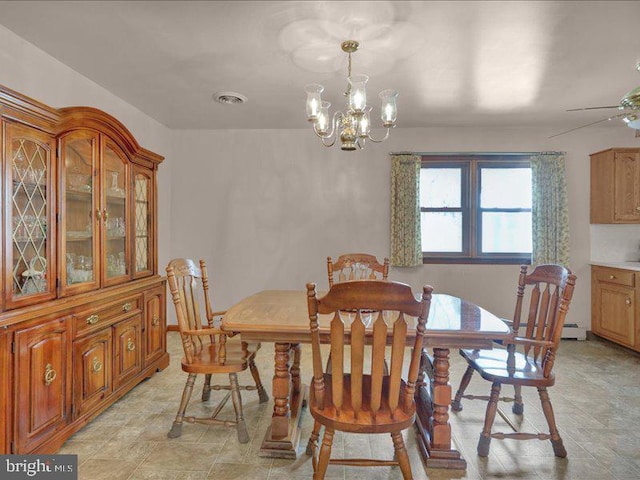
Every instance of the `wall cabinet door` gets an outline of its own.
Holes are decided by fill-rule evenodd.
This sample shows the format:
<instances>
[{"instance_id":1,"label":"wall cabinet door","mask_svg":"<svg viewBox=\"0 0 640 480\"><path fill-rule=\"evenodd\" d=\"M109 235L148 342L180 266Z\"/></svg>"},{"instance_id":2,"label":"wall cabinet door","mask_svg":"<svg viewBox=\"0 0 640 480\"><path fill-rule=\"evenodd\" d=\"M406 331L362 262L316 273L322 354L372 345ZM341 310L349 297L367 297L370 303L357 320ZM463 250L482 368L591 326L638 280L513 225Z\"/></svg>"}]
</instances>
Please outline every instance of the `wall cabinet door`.
<instances>
[{"instance_id":1,"label":"wall cabinet door","mask_svg":"<svg viewBox=\"0 0 640 480\"><path fill-rule=\"evenodd\" d=\"M635 288L611 284L603 282L598 282L596 290L596 312L594 312L594 324L592 327L595 333L629 347L635 347Z\"/></svg>"},{"instance_id":2,"label":"wall cabinet door","mask_svg":"<svg viewBox=\"0 0 640 480\"><path fill-rule=\"evenodd\" d=\"M15 308L54 298L56 294L55 239L55 139L47 134L26 126L5 122L3 126L4 132L4 156L5 160L3 176L5 180L4 195L5 242L4 249L4 281L5 309Z\"/></svg>"},{"instance_id":3,"label":"wall cabinet door","mask_svg":"<svg viewBox=\"0 0 640 480\"><path fill-rule=\"evenodd\" d=\"M614 221L624 223L636 223L640 222L640 154L636 153L622 152L616 152L614 156L614 174L613 178L614 182Z\"/></svg>"},{"instance_id":4,"label":"wall cabinet door","mask_svg":"<svg viewBox=\"0 0 640 480\"><path fill-rule=\"evenodd\" d=\"M151 292L145 294L144 340L145 344L144 357L144 364L145 366L154 361L157 357L162 355L166 348L166 331L164 323L165 321L165 289L156 289Z\"/></svg>"},{"instance_id":5,"label":"wall cabinet door","mask_svg":"<svg viewBox=\"0 0 640 480\"><path fill-rule=\"evenodd\" d=\"M112 328L107 328L82 340L74 341L74 416L79 416L90 410L110 394L112 390L112 372L111 368L112 354Z\"/></svg>"},{"instance_id":6,"label":"wall cabinet door","mask_svg":"<svg viewBox=\"0 0 640 480\"><path fill-rule=\"evenodd\" d=\"M71 396L71 360L69 354L70 322L65 318L46 322L34 327L15 332L14 383L14 397L16 401L13 407L13 419L15 431L15 453L30 451L49 437L52 433L68 424L70 420Z\"/></svg>"},{"instance_id":7,"label":"wall cabinet door","mask_svg":"<svg viewBox=\"0 0 640 480\"><path fill-rule=\"evenodd\" d=\"M115 350L114 361L114 389L118 388L142 370L142 320L140 313L128 320L124 320L114 326L114 346Z\"/></svg>"},{"instance_id":8,"label":"wall cabinet door","mask_svg":"<svg viewBox=\"0 0 640 480\"><path fill-rule=\"evenodd\" d=\"M59 239L61 253L59 266L60 276L60 294L65 296L97 289L100 285L100 266L99 243L101 223L99 184L97 180L99 137L97 133L91 131L77 130L62 137L59 144L61 160L60 164L60 207L61 217Z\"/></svg>"},{"instance_id":9,"label":"wall cabinet door","mask_svg":"<svg viewBox=\"0 0 640 480\"><path fill-rule=\"evenodd\" d=\"M129 186L130 165L123 151L107 138L103 136L101 175L102 197L102 219L103 223L102 238L102 286L108 286L123 283L129 281L131 277L130 252L130 214L129 205L131 193Z\"/></svg>"},{"instance_id":10,"label":"wall cabinet door","mask_svg":"<svg viewBox=\"0 0 640 480\"><path fill-rule=\"evenodd\" d=\"M155 256L155 227L153 223L155 203L155 188L153 171L139 166L134 166L133 173L133 220L134 224L133 235L133 273L134 279L152 275L155 268L154 262Z\"/></svg>"}]
</instances>

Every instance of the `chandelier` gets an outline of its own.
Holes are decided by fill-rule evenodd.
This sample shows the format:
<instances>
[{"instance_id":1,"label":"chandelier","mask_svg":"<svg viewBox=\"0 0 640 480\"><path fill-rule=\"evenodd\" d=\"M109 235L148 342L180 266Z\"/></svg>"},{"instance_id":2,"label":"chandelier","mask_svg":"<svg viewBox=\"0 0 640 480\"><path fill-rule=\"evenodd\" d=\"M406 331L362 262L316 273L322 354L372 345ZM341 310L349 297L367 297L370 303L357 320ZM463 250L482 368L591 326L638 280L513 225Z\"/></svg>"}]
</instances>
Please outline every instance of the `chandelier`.
<instances>
[{"instance_id":1,"label":"chandelier","mask_svg":"<svg viewBox=\"0 0 640 480\"><path fill-rule=\"evenodd\" d=\"M386 134L380 139L373 138L370 133L370 113L373 108L366 105L366 84L369 76L363 75L351 75L351 54L357 51L359 43L353 40L346 40L341 45L342 50L348 54L347 89L344 94L348 100L347 109L343 111L336 111L331 119L329 112L330 103L322 100L321 95L324 89L323 85L313 84L307 85L305 89L307 96L306 110L308 121L313 122L313 128L315 133L326 147L333 147L339 135L342 150L351 151L364 147L366 139L379 143L387 139L391 128L395 126L397 114L396 99L399 93L394 90L385 90L379 93L382 102L381 107L381 118L383 127L386 128Z\"/></svg>"}]
</instances>

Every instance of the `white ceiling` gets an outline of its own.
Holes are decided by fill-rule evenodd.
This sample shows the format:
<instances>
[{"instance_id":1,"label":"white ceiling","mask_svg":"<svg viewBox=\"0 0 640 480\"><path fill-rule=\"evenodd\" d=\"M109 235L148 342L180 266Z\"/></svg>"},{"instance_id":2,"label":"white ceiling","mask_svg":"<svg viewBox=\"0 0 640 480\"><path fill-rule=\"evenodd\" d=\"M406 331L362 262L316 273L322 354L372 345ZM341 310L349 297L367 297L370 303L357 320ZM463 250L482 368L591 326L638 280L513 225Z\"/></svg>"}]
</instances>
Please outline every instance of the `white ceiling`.
<instances>
[{"instance_id":1,"label":"white ceiling","mask_svg":"<svg viewBox=\"0 0 640 480\"><path fill-rule=\"evenodd\" d=\"M353 57L353 73L369 73L369 104L378 109L377 92L388 87L398 90L398 127L547 125L552 133L613 115L617 110L566 113L567 108L618 104L623 95L640 84L640 74L634 68L640 57L640 2L499 2L391 1L363 2L231 1L187 2L165 1L78 1L60 2L0 1L0 23L9 29L169 127L177 129L306 128L304 85L317 82L325 85L325 98L342 109L346 84L346 57L339 45L345 39L359 40L361 48ZM221 105L211 100L214 91L236 91L248 96L248 102L240 106Z\"/></svg>"}]
</instances>

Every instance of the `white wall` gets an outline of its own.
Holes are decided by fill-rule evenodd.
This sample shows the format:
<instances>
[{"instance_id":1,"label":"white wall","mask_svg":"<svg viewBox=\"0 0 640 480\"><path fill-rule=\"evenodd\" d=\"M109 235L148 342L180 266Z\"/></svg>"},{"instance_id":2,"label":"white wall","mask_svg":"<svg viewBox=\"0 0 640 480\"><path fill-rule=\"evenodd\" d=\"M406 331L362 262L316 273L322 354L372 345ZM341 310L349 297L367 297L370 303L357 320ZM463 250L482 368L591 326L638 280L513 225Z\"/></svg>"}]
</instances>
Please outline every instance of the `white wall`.
<instances>
[{"instance_id":1,"label":"white wall","mask_svg":"<svg viewBox=\"0 0 640 480\"><path fill-rule=\"evenodd\" d=\"M100 109L112 115L124 124L132 133L140 145L165 157L165 161L159 166L158 187L161 194L159 198L159 249L160 265L166 265L169 259L170 237L170 218L172 146L172 131L92 81L73 70L4 27L0 25L0 84L12 89L55 108L74 106L88 106Z\"/></svg>"},{"instance_id":2,"label":"white wall","mask_svg":"<svg viewBox=\"0 0 640 480\"><path fill-rule=\"evenodd\" d=\"M389 188L390 164L388 152L404 150L440 152L453 151L566 151L571 233L571 268L579 276L569 321L590 328L589 153L613 146L634 146L637 142L632 131L621 126L617 128L591 128L549 140L550 129L514 128L461 128L395 129L387 142L352 153L322 147L310 130L194 131L174 131L174 150L180 152L181 166L172 170L172 256L204 257L209 265L216 308L225 308L242 298L263 289L273 288L302 289L308 280L326 286L326 256L353 251L369 252L381 257L389 255ZM415 289L428 282L438 291L463 296L500 315L510 316L513 308L518 270L517 265L425 265L414 268L392 268L391 277L411 284Z\"/></svg>"}]
</instances>

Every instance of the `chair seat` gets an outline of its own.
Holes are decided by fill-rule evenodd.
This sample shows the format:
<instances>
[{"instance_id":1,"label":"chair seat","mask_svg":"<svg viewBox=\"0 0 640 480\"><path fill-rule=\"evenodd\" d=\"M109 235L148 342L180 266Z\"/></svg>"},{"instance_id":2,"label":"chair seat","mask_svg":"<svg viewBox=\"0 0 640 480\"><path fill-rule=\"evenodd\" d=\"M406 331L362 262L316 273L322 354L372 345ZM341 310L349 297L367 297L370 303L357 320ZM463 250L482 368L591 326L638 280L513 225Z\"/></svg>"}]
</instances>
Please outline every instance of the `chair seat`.
<instances>
[{"instance_id":1,"label":"chair seat","mask_svg":"<svg viewBox=\"0 0 640 480\"><path fill-rule=\"evenodd\" d=\"M251 343L243 342L238 338L228 339L225 345L225 353L224 360L219 356L220 351L218 343L207 345L196 355L190 364L184 356L182 359L182 370L189 373L202 373L207 374L240 372L246 369L250 360L254 358L256 353L260 348L260 343Z\"/></svg>"},{"instance_id":2,"label":"chair seat","mask_svg":"<svg viewBox=\"0 0 640 480\"><path fill-rule=\"evenodd\" d=\"M544 377L543 372L540 365L524 354L517 352L514 353L514 367L509 369L507 367L509 352L504 349L481 350L461 349L460 353L477 372L485 379L492 382L498 382L502 384L509 384L527 386L552 386L555 382L555 377L552 372L548 377Z\"/></svg>"},{"instance_id":3,"label":"chair seat","mask_svg":"<svg viewBox=\"0 0 640 480\"><path fill-rule=\"evenodd\" d=\"M386 433L397 432L411 426L415 419L415 403L412 402L408 412L404 412L399 408L395 410L394 418L391 417L391 410L388 403L388 377L383 378L382 397L381 405L374 419L371 411L370 400L365 392L370 392L371 375L363 375L363 393L362 406L356 417L351 404L351 377L347 373L344 377L343 390L343 404L338 414L332 402L332 395L331 374L324 374L325 404L323 411L316 407L315 390L312 382L310 389L310 411L315 420L326 426L340 431L363 433ZM404 391L405 384L403 380L400 391Z\"/></svg>"}]
</instances>

